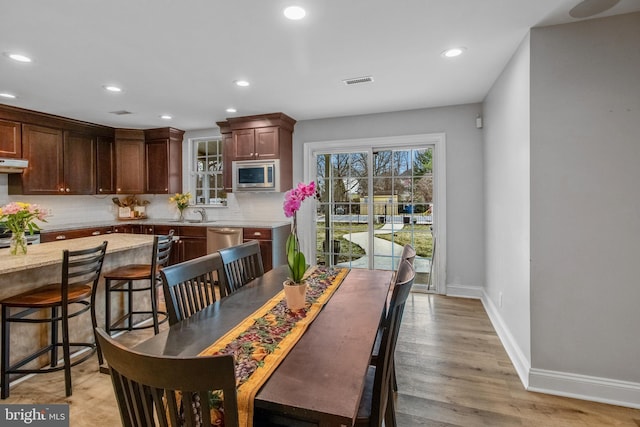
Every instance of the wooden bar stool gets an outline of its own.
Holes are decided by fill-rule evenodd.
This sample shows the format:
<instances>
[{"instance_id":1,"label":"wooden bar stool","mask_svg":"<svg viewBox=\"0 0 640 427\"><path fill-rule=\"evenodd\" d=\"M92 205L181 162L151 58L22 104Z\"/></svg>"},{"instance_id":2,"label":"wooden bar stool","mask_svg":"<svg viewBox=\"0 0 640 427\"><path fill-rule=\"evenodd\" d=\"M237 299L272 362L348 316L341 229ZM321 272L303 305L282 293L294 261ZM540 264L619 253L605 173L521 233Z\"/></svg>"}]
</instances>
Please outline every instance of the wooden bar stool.
<instances>
[{"instance_id":1,"label":"wooden bar stool","mask_svg":"<svg viewBox=\"0 0 640 427\"><path fill-rule=\"evenodd\" d=\"M96 342L70 342L69 333L69 319L91 310L92 322L95 328L95 322L93 306L95 299L94 289L96 288L104 260L107 244L106 240L99 247L75 251L63 250L63 257L61 282L47 285L0 301L2 325L1 364L1 399L9 398L10 374L29 374L42 373L65 370L65 396L72 395L71 368L92 356L96 348ZM45 346L25 357L14 364L10 364L10 327L11 323L28 323L37 324L50 323L50 342ZM48 353L50 354L50 367L34 368L21 368L27 364ZM90 349L86 354L80 355L71 363L71 347ZM59 346L63 351L63 362L59 365L58 354ZM62 338L60 343L58 336L59 325L61 326ZM44 318L40 317L43 312L49 314ZM18 313L13 309L21 309Z\"/></svg>"},{"instance_id":2,"label":"wooden bar stool","mask_svg":"<svg viewBox=\"0 0 640 427\"><path fill-rule=\"evenodd\" d=\"M168 263L171 251L174 231L172 229L168 235L154 236L151 264L132 264L119 267L111 271L104 273L105 285L105 331L110 335L112 331L142 329L153 327L156 335L159 331L159 324L167 321L167 313L158 309L158 294L157 289L162 283L159 275L160 269ZM112 293L125 294L127 300L125 313L120 318L114 321L111 318L111 301ZM133 294L139 292L149 293L151 306L150 310L133 310ZM133 319L134 315L149 315L152 319L152 325L136 326ZM132 286L134 281L145 281L149 284L138 287ZM100 365L103 363L102 354L98 351ZM165 316L160 322L159 315Z\"/></svg>"}]
</instances>

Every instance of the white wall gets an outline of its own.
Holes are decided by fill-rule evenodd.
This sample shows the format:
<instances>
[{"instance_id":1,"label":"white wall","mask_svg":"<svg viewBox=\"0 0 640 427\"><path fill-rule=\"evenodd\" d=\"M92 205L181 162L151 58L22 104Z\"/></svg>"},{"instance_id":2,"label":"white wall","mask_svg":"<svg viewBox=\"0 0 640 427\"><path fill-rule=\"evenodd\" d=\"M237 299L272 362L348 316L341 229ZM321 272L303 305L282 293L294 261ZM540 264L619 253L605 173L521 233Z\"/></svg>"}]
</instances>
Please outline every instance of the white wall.
<instances>
[{"instance_id":1,"label":"white wall","mask_svg":"<svg viewBox=\"0 0 640 427\"><path fill-rule=\"evenodd\" d=\"M483 213L482 131L475 127L476 116L481 113L481 106L477 104L357 116L301 121L296 124L294 135L294 182L302 181L303 177L303 143L309 142L446 132L447 212L447 265L446 280L447 286L459 286L481 290L484 276Z\"/></svg>"},{"instance_id":2,"label":"white wall","mask_svg":"<svg viewBox=\"0 0 640 427\"><path fill-rule=\"evenodd\" d=\"M503 342L522 379L526 385L530 363L530 285L529 281L530 233L530 180L529 84L530 64L529 36L521 44L512 58L491 89L484 102L484 144L485 224L486 277L484 303Z\"/></svg>"},{"instance_id":3,"label":"white wall","mask_svg":"<svg viewBox=\"0 0 640 427\"><path fill-rule=\"evenodd\" d=\"M548 373L564 372L611 380L635 382L636 404L640 408L640 340L638 336L640 292L638 273L640 246L640 198L637 193L640 178L640 13L624 15L531 30L531 357L533 367Z\"/></svg>"}]
</instances>

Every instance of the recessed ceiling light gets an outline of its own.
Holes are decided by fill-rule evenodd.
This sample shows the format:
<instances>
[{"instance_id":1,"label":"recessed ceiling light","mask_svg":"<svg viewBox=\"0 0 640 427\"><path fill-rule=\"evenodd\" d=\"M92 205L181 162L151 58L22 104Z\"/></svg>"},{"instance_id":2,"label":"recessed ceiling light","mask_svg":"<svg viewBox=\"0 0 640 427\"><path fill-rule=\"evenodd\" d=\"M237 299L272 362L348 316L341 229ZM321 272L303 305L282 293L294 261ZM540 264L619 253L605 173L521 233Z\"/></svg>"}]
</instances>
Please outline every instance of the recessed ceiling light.
<instances>
[{"instance_id":1,"label":"recessed ceiling light","mask_svg":"<svg viewBox=\"0 0 640 427\"><path fill-rule=\"evenodd\" d=\"M159 117L165 120L171 120L173 117L170 115L168 114L164 114Z\"/></svg>"},{"instance_id":2,"label":"recessed ceiling light","mask_svg":"<svg viewBox=\"0 0 640 427\"><path fill-rule=\"evenodd\" d=\"M15 61L20 62L27 63L32 62L32 59L29 57L21 54L11 53L8 52L4 55Z\"/></svg>"},{"instance_id":3,"label":"recessed ceiling light","mask_svg":"<svg viewBox=\"0 0 640 427\"><path fill-rule=\"evenodd\" d=\"M226 111L228 113L235 113L238 111L234 108L227 108Z\"/></svg>"},{"instance_id":4,"label":"recessed ceiling light","mask_svg":"<svg viewBox=\"0 0 640 427\"><path fill-rule=\"evenodd\" d=\"M466 48L462 47L458 47L454 48L451 48L446 50L442 52L442 56L449 58L451 58L456 57L461 55L465 52Z\"/></svg>"},{"instance_id":5,"label":"recessed ceiling light","mask_svg":"<svg viewBox=\"0 0 640 427\"><path fill-rule=\"evenodd\" d=\"M8 93L3 93L5 92L1 93L0 92L0 97L11 99L15 99L16 97L15 95Z\"/></svg>"},{"instance_id":6,"label":"recessed ceiling light","mask_svg":"<svg viewBox=\"0 0 640 427\"><path fill-rule=\"evenodd\" d=\"M112 85L104 85L103 88L108 91L111 92L118 93L122 92L122 89L120 87Z\"/></svg>"},{"instance_id":7,"label":"recessed ceiling light","mask_svg":"<svg viewBox=\"0 0 640 427\"><path fill-rule=\"evenodd\" d=\"M248 81L244 80L235 80L234 82L237 86L242 87L247 87L251 84Z\"/></svg>"},{"instance_id":8,"label":"recessed ceiling light","mask_svg":"<svg viewBox=\"0 0 640 427\"><path fill-rule=\"evenodd\" d=\"M305 17L306 16L306 12L302 7L298 6L290 6L286 8L285 8L283 14L284 12L285 17L291 20L299 20Z\"/></svg>"}]
</instances>

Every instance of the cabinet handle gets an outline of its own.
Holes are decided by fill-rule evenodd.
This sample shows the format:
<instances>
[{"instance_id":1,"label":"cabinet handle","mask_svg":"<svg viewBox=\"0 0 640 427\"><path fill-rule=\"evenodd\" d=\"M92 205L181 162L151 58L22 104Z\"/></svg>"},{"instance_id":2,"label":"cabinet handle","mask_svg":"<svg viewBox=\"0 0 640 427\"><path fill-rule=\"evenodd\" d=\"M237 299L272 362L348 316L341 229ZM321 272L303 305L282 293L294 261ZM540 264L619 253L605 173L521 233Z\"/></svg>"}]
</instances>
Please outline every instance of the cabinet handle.
<instances>
[{"instance_id":1,"label":"cabinet handle","mask_svg":"<svg viewBox=\"0 0 640 427\"><path fill-rule=\"evenodd\" d=\"M59 190L60 192L64 192L64 188L60 187Z\"/></svg>"},{"instance_id":2,"label":"cabinet handle","mask_svg":"<svg viewBox=\"0 0 640 427\"><path fill-rule=\"evenodd\" d=\"M120 192L121 192L121 188L117 188L117 191Z\"/></svg>"},{"instance_id":3,"label":"cabinet handle","mask_svg":"<svg viewBox=\"0 0 640 427\"><path fill-rule=\"evenodd\" d=\"M254 236L256 236L260 237L261 236L261 232L254 232Z\"/></svg>"},{"instance_id":4,"label":"cabinet handle","mask_svg":"<svg viewBox=\"0 0 640 427\"><path fill-rule=\"evenodd\" d=\"M99 192L102 192L104 190L101 188L100 187Z\"/></svg>"},{"instance_id":5,"label":"cabinet handle","mask_svg":"<svg viewBox=\"0 0 640 427\"><path fill-rule=\"evenodd\" d=\"M54 238L57 240L65 240L66 238L66 236L64 235L58 235Z\"/></svg>"},{"instance_id":6,"label":"cabinet handle","mask_svg":"<svg viewBox=\"0 0 640 427\"><path fill-rule=\"evenodd\" d=\"M70 192L70 189L68 188L66 188L66 192Z\"/></svg>"},{"instance_id":7,"label":"cabinet handle","mask_svg":"<svg viewBox=\"0 0 640 427\"><path fill-rule=\"evenodd\" d=\"M102 233L99 231L95 231L91 233L93 236L99 235Z\"/></svg>"}]
</instances>

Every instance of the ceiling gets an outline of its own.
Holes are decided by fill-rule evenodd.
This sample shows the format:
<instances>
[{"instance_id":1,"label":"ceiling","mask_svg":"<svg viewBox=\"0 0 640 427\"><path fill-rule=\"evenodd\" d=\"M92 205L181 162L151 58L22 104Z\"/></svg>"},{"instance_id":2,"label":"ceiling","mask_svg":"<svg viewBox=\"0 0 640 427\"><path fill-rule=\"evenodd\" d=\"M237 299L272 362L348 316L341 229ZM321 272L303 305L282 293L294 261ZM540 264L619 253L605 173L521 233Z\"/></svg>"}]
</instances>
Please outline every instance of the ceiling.
<instances>
[{"instance_id":1,"label":"ceiling","mask_svg":"<svg viewBox=\"0 0 640 427\"><path fill-rule=\"evenodd\" d=\"M341 0L135 0L26 0L3 2L0 30L0 92L13 93L16 99L0 99L1 103L115 127L142 128L170 126L185 130L210 128L224 118L281 111L301 120L481 102L530 27L578 21L567 13L579 0ZM621 0L615 7L597 17L640 11L639 0ZM295 3L305 8L308 16L300 21L289 21L281 14L284 7ZM467 48L462 56L448 60L440 52L456 45ZM32 63L16 63L1 53L18 52L34 58ZM345 86L343 79L372 75L374 82ZM105 91L103 85L120 85L124 92L116 94ZM237 79L247 79L252 85L242 88L232 84ZM110 112L123 110L133 113L119 116ZM159 118L162 113L173 115L172 121ZM237 113L226 113L227 107L236 107Z\"/></svg>"}]
</instances>

